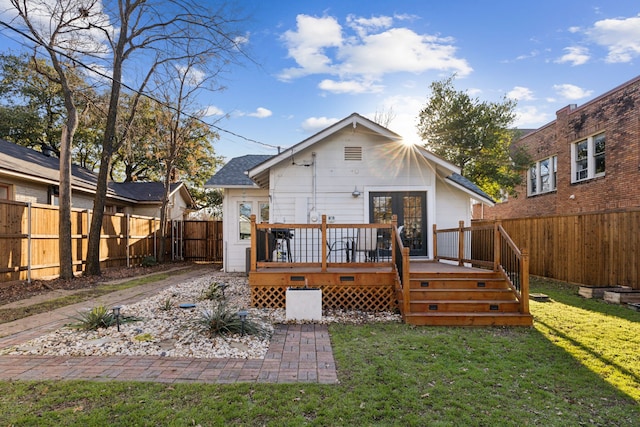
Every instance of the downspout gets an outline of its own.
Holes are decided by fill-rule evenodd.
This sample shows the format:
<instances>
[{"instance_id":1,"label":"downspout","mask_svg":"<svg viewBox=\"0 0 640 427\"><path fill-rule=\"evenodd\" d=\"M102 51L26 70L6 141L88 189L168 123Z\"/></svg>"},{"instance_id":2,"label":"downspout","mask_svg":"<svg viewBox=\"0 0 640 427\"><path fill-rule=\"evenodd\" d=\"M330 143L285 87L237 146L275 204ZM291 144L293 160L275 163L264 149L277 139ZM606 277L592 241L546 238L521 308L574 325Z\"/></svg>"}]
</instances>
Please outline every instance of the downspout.
<instances>
[{"instance_id":1,"label":"downspout","mask_svg":"<svg viewBox=\"0 0 640 427\"><path fill-rule=\"evenodd\" d=\"M312 186L313 206L313 211L317 211L317 178L316 157L316 153L312 151L312 172L313 176L312 181Z\"/></svg>"}]
</instances>

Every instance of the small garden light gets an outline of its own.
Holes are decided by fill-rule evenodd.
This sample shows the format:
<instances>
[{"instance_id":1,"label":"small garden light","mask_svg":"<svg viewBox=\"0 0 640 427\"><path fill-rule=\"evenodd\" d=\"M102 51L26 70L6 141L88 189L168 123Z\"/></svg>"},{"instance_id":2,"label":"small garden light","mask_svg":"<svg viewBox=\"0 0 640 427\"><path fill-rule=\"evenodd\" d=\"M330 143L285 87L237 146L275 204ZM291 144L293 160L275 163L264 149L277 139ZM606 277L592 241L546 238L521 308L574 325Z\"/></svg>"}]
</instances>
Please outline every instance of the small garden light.
<instances>
[{"instance_id":1,"label":"small garden light","mask_svg":"<svg viewBox=\"0 0 640 427\"><path fill-rule=\"evenodd\" d=\"M241 336L244 336L245 327L245 323L248 313L248 311L244 309L243 309L238 312L238 316L240 317L241 323Z\"/></svg>"},{"instance_id":2,"label":"small garden light","mask_svg":"<svg viewBox=\"0 0 640 427\"><path fill-rule=\"evenodd\" d=\"M223 290L222 291L222 298L225 299L226 299L225 292L225 290L229 285L225 283L222 283L218 284L219 289Z\"/></svg>"},{"instance_id":3,"label":"small garden light","mask_svg":"<svg viewBox=\"0 0 640 427\"><path fill-rule=\"evenodd\" d=\"M116 319L117 331L120 332L120 323L119 319L120 317L120 313L121 307L120 306L116 306L112 308L113 314L113 315L115 318Z\"/></svg>"}]
</instances>

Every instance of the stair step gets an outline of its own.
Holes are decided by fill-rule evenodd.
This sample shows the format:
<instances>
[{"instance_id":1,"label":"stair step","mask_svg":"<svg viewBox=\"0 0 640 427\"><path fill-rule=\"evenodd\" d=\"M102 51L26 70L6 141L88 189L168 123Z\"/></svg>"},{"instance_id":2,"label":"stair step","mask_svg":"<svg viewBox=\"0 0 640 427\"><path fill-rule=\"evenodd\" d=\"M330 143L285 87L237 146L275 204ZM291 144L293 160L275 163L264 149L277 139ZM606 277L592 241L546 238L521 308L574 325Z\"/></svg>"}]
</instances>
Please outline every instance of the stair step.
<instances>
[{"instance_id":1,"label":"stair step","mask_svg":"<svg viewBox=\"0 0 640 427\"><path fill-rule=\"evenodd\" d=\"M410 287L413 289L422 289L463 288L480 288L487 289L504 288L508 286L503 278L484 278L480 279L466 278L445 278L439 279L427 278L417 279L412 277L410 281Z\"/></svg>"},{"instance_id":2,"label":"stair step","mask_svg":"<svg viewBox=\"0 0 640 427\"><path fill-rule=\"evenodd\" d=\"M470 301L454 300L432 301L433 300L420 301L412 300L410 303L410 312L453 312L474 313L485 312L508 313L515 313L519 312L520 306L519 302L515 301L506 301L502 300Z\"/></svg>"},{"instance_id":3,"label":"stair step","mask_svg":"<svg viewBox=\"0 0 640 427\"><path fill-rule=\"evenodd\" d=\"M509 289L487 289L483 288L477 289L431 289L427 290L419 289L410 289L410 300L475 300L504 300L511 301L516 299L514 293Z\"/></svg>"},{"instance_id":4,"label":"stair step","mask_svg":"<svg viewBox=\"0 0 640 427\"><path fill-rule=\"evenodd\" d=\"M530 314L512 313L464 313L448 312L444 313L440 312L422 312L418 313L412 313L406 314L405 319L406 323L414 325L451 326L532 326L533 322L533 318Z\"/></svg>"}]
</instances>

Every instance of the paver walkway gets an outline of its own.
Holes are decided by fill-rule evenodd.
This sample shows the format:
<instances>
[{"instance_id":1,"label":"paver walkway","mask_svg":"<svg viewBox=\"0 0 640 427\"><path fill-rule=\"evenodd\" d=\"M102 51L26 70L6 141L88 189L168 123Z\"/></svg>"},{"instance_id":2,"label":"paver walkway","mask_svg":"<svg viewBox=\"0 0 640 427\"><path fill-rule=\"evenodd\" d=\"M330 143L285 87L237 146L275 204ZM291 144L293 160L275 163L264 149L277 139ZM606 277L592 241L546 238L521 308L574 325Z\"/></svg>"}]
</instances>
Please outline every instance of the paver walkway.
<instances>
[{"instance_id":1,"label":"paver walkway","mask_svg":"<svg viewBox=\"0 0 640 427\"><path fill-rule=\"evenodd\" d=\"M329 334L326 325L310 324L292 324L288 325L276 325L265 359L215 359L179 358L155 356L99 356L77 357L53 356L18 356L0 355L0 380L53 380L148 381L170 383L187 382L220 383L252 382L273 383L310 382L326 384L336 384L338 380ZM78 307L69 306L46 314L23 319L0 326L0 348L18 344L44 334L61 326L64 321L68 321L69 313L77 313ZM111 303L122 302L130 303L140 300L177 281L185 281L185 275L177 274L171 278L161 282L114 293L100 298L101 303L107 298ZM205 270L187 273L192 276L210 273ZM91 304L85 301L81 305L86 306Z\"/></svg>"},{"instance_id":2,"label":"paver walkway","mask_svg":"<svg viewBox=\"0 0 640 427\"><path fill-rule=\"evenodd\" d=\"M52 356L0 356L0 380L76 380L80 379L93 380L148 381L169 383L180 382L223 383L248 382L280 383L303 382L314 382L326 384L337 384L337 375L328 331L326 325L304 324L276 325L269 349L264 359L203 359L142 356L74 357Z\"/></svg>"}]
</instances>

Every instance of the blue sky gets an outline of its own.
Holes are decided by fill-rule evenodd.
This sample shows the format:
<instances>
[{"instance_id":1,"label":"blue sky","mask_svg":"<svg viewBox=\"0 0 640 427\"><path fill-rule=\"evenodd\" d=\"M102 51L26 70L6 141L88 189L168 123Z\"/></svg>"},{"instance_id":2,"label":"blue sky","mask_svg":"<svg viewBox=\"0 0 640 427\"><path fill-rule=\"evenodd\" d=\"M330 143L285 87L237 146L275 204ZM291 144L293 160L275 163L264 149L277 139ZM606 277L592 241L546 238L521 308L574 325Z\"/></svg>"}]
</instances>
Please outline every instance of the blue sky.
<instances>
[{"instance_id":1,"label":"blue sky","mask_svg":"<svg viewBox=\"0 0 640 427\"><path fill-rule=\"evenodd\" d=\"M200 104L212 114L208 119L224 129L262 143L258 144L223 132L215 145L217 153L229 158L246 154L276 154L275 146L290 147L354 111L371 119L376 112L392 110L396 116L388 127L409 140L418 141L415 125L419 111L427 102L430 83L457 73L455 86L485 101L500 101L504 95L518 100L516 126L523 128L537 128L555 119L555 112L569 104L582 104L635 77L640 74L640 2L625 0L541 0L534 2L455 0L446 2L424 1L341 1L235 0L247 16L245 47L257 63L232 68L225 78L226 90L203 97ZM0 49L5 49L12 41L4 29L0 34Z\"/></svg>"}]
</instances>

